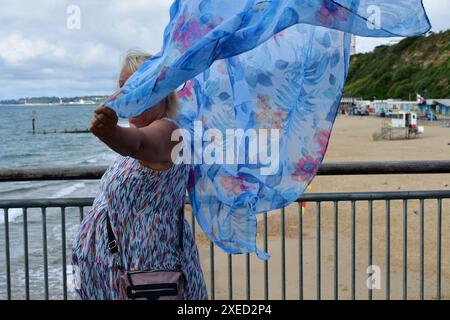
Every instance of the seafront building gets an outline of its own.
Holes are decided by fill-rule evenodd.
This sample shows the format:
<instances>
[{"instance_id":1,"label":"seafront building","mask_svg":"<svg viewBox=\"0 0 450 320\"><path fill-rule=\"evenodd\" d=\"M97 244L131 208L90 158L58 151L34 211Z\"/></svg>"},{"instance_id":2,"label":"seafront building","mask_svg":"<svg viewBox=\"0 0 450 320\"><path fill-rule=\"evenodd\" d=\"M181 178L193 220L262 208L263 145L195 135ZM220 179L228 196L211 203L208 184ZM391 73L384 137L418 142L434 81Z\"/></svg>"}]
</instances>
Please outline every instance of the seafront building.
<instances>
[{"instance_id":1,"label":"seafront building","mask_svg":"<svg viewBox=\"0 0 450 320\"><path fill-rule=\"evenodd\" d=\"M433 114L445 116L450 116L450 99L427 99L423 104L418 101L405 101L397 99L377 100L363 100L362 98L354 97L356 98L343 97L340 106L341 113L350 114L356 114L367 113L379 115L383 113L402 112L414 111L422 113L427 112L432 112Z\"/></svg>"},{"instance_id":2,"label":"seafront building","mask_svg":"<svg viewBox=\"0 0 450 320\"><path fill-rule=\"evenodd\" d=\"M431 111L436 114L439 114L445 116L450 116L450 99L427 99L427 103L425 104L420 105L420 108L421 112L426 112Z\"/></svg>"}]
</instances>

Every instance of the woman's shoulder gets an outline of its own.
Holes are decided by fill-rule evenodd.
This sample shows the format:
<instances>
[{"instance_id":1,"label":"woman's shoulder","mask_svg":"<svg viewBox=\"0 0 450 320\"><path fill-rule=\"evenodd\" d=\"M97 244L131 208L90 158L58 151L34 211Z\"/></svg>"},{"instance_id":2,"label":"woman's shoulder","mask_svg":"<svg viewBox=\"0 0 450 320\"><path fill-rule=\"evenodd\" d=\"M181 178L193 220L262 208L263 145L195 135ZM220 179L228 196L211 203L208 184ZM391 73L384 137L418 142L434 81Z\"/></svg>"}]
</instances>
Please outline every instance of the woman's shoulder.
<instances>
[{"instance_id":1,"label":"woman's shoulder","mask_svg":"<svg viewBox=\"0 0 450 320\"><path fill-rule=\"evenodd\" d=\"M179 122L178 123L177 119L170 117L164 117L159 120L160 121L165 121L169 122L173 124L178 128L180 127Z\"/></svg>"}]
</instances>

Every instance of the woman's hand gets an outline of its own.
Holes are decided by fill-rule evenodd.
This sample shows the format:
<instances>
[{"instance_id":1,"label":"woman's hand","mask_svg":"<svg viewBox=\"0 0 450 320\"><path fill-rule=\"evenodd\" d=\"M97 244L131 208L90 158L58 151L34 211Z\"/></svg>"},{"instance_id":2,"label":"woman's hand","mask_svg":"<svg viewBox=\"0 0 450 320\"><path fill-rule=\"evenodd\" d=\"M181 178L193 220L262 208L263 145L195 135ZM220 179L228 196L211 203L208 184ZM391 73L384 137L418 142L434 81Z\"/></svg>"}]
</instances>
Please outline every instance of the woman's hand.
<instances>
[{"instance_id":1,"label":"woman's hand","mask_svg":"<svg viewBox=\"0 0 450 320\"><path fill-rule=\"evenodd\" d=\"M117 114L111 109L107 107L99 107L93 112L95 113L91 123L90 131L99 138L105 138L113 134L114 130L117 126L118 120Z\"/></svg>"},{"instance_id":2,"label":"woman's hand","mask_svg":"<svg viewBox=\"0 0 450 320\"><path fill-rule=\"evenodd\" d=\"M146 127L138 128L133 126L127 127L122 127L118 125L118 118L115 112L111 109L107 107L97 107L91 124L90 131L109 147L114 151L123 156L128 156L149 163L166 163L172 160L171 156L173 148L177 146L180 141L172 141L171 137L174 130L178 128L173 122L165 120L156 120Z\"/></svg>"}]
</instances>

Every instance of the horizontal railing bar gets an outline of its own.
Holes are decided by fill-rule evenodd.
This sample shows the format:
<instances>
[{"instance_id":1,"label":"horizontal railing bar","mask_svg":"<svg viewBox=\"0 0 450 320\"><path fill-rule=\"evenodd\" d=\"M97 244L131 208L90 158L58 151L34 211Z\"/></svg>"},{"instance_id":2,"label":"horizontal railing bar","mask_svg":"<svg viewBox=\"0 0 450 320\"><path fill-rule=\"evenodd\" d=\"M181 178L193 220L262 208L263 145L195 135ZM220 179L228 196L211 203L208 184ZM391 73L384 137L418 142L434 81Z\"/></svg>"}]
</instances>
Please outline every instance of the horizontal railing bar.
<instances>
[{"instance_id":1,"label":"horizontal railing bar","mask_svg":"<svg viewBox=\"0 0 450 320\"><path fill-rule=\"evenodd\" d=\"M363 175L416 174L450 174L450 161L395 161L393 162L356 162L326 163L322 164L317 174L323 176L350 175ZM0 168L0 182L35 181L64 180L96 180L100 179L106 170L108 166L81 166L79 167L63 167L41 168L28 168L22 169Z\"/></svg>"},{"instance_id":2,"label":"horizontal railing bar","mask_svg":"<svg viewBox=\"0 0 450 320\"><path fill-rule=\"evenodd\" d=\"M72 180L99 180L107 169L107 166L80 166L76 167L62 167L40 168L9 169L11 168L0 169L0 182L36 181Z\"/></svg>"},{"instance_id":3,"label":"horizontal railing bar","mask_svg":"<svg viewBox=\"0 0 450 320\"><path fill-rule=\"evenodd\" d=\"M340 201L365 201L374 200L372 201L381 200L402 200L407 199L407 200L430 199L445 199L450 198L450 190L434 190L430 191L415 191L393 192L380 192L334 193L317 193L305 194L299 199L296 201L310 202L323 201L327 202Z\"/></svg>"},{"instance_id":4,"label":"horizontal railing bar","mask_svg":"<svg viewBox=\"0 0 450 320\"><path fill-rule=\"evenodd\" d=\"M93 204L94 198L57 198L53 199L14 199L0 200L0 209L9 208L42 208L71 207L90 206Z\"/></svg>"},{"instance_id":5,"label":"horizontal railing bar","mask_svg":"<svg viewBox=\"0 0 450 320\"><path fill-rule=\"evenodd\" d=\"M332 163L326 163L321 166L317 174L322 176L333 175L387 175L392 174L396 175L403 174L421 174L450 173L450 161L393 161L389 162L354 162Z\"/></svg>"},{"instance_id":6,"label":"horizontal railing bar","mask_svg":"<svg viewBox=\"0 0 450 320\"><path fill-rule=\"evenodd\" d=\"M312 193L301 195L303 196L296 201L298 202L323 202L346 201L360 201L395 200L409 200L432 199L450 199L450 190L425 190L423 191L384 192L371 192L349 193ZM22 199L0 200L0 209L13 208L36 208L69 207L87 207L92 205L94 198L61 198L57 199ZM188 197L186 200L186 204L190 203Z\"/></svg>"}]
</instances>

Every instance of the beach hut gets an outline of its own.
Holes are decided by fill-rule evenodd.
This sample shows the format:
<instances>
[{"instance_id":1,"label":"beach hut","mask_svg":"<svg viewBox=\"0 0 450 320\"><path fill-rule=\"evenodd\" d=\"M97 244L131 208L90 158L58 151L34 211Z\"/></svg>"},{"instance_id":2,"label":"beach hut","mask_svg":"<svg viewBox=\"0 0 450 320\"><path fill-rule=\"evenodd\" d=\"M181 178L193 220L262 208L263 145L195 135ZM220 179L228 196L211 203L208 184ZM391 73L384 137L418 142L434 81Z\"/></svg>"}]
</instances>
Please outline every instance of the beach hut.
<instances>
[{"instance_id":1,"label":"beach hut","mask_svg":"<svg viewBox=\"0 0 450 320\"><path fill-rule=\"evenodd\" d=\"M436 111L442 115L449 116L450 116L450 99L436 99L432 101L434 102L433 103L436 107Z\"/></svg>"},{"instance_id":2,"label":"beach hut","mask_svg":"<svg viewBox=\"0 0 450 320\"><path fill-rule=\"evenodd\" d=\"M420 105L420 108L422 112L430 112L430 111L436 114L440 114L446 116L450 116L450 99L427 99L426 103Z\"/></svg>"}]
</instances>

